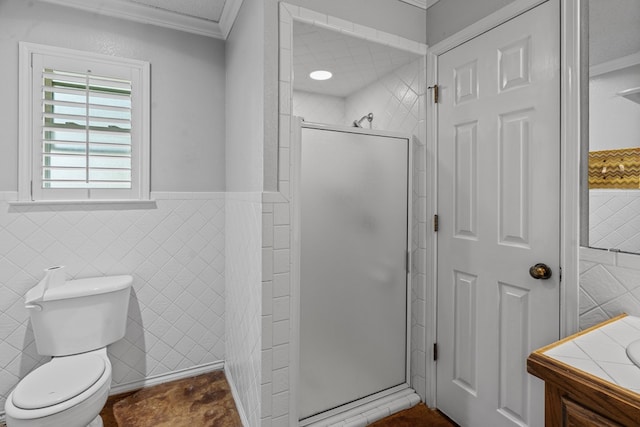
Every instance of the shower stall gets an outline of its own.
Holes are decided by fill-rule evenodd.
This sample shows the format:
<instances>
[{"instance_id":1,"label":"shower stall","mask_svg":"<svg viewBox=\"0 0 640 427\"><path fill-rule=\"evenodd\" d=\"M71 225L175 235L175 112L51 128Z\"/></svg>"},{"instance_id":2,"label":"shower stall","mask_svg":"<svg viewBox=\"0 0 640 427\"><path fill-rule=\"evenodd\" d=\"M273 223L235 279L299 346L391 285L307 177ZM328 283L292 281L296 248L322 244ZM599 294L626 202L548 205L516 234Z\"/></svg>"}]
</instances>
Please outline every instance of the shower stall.
<instances>
[{"instance_id":1,"label":"shower stall","mask_svg":"<svg viewBox=\"0 0 640 427\"><path fill-rule=\"evenodd\" d=\"M373 401L393 395L409 388L409 246L411 186L410 176L412 156L410 137L367 129L312 124L299 122L299 130L294 140L294 272L298 285L298 333L299 341L297 395L298 418L302 427Z\"/></svg>"}]
</instances>

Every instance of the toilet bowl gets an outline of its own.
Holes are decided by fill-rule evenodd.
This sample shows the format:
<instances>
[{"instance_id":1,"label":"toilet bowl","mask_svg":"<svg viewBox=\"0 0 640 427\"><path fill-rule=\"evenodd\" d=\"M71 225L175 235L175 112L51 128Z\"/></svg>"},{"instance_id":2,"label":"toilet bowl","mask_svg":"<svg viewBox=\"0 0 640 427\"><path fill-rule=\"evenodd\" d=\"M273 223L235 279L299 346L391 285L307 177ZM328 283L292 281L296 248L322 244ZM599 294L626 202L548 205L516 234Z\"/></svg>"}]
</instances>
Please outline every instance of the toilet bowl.
<instances>
[{"instance_id":1,"label":"toilet bowl","mask_svg":"<svg viewBox=\"0 0 640 427\"><path fill-rule=\"evenodd\" d=\"M38 285L27 292L25 306L29 311L38 354L53 356L51 360L33 371L23 378L9 395L5 403L6 427L101 427L103 423L99 415L108 397L112 378L112 369L106 346L124 337L131 284L133 280L131 276L117 276L83 279L68 281L61 279L61 272L57 268L44 271L48 273ZM55 271L56 277L51 278L48 271Z\"/></svg>"},{"instance_id":2,"label":"toilet bowl","mask_svg":"<svg viewBox=\"0 0 640 427\"><path fill-rule=\"evenodd\" d=\"M55 357L26 376L10 394L5 405L7 426L16 427L58 427L62 426L75 427L96 427L104 425L98 415L108 398L111 381L111 364L107 356L106 348L77 355Z\"/></svg>"}]
</instances>

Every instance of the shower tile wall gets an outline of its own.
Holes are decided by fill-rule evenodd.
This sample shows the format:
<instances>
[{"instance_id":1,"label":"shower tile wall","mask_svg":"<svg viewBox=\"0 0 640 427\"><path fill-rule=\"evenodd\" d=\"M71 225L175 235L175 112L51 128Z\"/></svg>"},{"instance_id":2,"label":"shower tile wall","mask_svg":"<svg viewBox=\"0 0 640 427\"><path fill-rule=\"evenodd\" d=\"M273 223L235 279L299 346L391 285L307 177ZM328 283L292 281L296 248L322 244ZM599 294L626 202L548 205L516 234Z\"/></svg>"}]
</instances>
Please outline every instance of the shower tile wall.
<instances>
[{"instance_id":1,"label":"shower tile wall","mask_svg":"<svg viewBox=\"0 0 640 427\"><path fill-rule=\"evenodd\" d=\"M226 327L226 355L225 366L229 380L235 387L239 401L237 405L248 426L258 426L260 421L261 404L259 392L261 383L261 340L262 326L260 313L262 301L261 277L261 193L227 193L225 206L226 212L225 276L226 284L226 312L228 316Z\"/></svg>"},{"instance_id":2,"label":"shower tile wall","mask_svg":"<svg viewBox=\"0 0 640 427\"><path fill-rule=\"evenodd\" d=\"M27 313L23 306L23 295L42 277L44 268L55 265L66 265L68 278L108 275L131 274L134 278L125 338L109 348L113 369L113 386L142 385L143 380L198 366L220 366L225 357L224 326L225 299L224 256L225 202L223 193L154 193L157 207L149 208L134 207L130 205L77 207L63 206L10 207L6 201L16 199L16 192L0 193L0 412L8 394L21 378L46 359L37 354Z\"/></svg>"},{"instance_id":3,"label":"shower tile wall","mask_svg":"<svg viewBox=\"0 0 640 427\"><path fill-rule=\"evenodd\" d=\"M284 427L295 421L295 413L289 413L293 395L291 379L291 349L292 327L290 322L291 308L291 233L290 191L291 161L290 155L291 99L291 68L291 41L292 15L309 23L357 33L361 37L398 47L426 53L426 46L392 35L326 16L301 7L280 3L280 101L279 174L278 193L263 193L263 302L262 363L262 427ZM402 118L390 119L388 123L400 124L399 130L414 135L414 177L412 251L412 342L411 357L412 385L424 400L425 394L425 376L426 356L424 336L425 322L425 310L426 214L426 180L425 161L426 122L418 117L426 118L424 78L416 79L418 75L426 76L426 63L424 58L414 63L415 71L399 74L390 78L396 81L395 91L390 91L376 100L384 105L395 102L389 99L402 92L401 83L410 87L415 96L417 112L412 106L406 109L419 115L404 115L404 109L396 109L393 113L403 114ZM370 112L372 104L363 108ZM409 117L414 119L412 126Z\"/></svg>"},{"instance_id":4,"label":"shower tile wall","mask_svg":"<svg viewBox=\"0 0 640 427\"><path fill-rule=\"evenodd\" d=\"M302 91L294 91L293 96L293 115L301 117L307 122L343 125L351 125L355 117L349 121L345 116L345 99L340 97L319 94Z\"/></svg>"},{"instance_id":5,"label":"shower tile wall","mask_svg":"<svg viewBox=\"0 0 640 427\"><path fill-rule=\"evenodd\" d=\"M424 59L418 59L393 71L370 85L352 94L345 99L345 105L346 117L358 118L370 112L374 114L372 125L373 129L386 130L418 135L417 130L418 123L427 116L424 108L421 115L419 96L424 93L423 80L420 76L424 76L424 68L420 67Z\"/></svg>"},{"instance_id":6,"label":"shower tile wall","mask_svg":"<svg viewBox=\"0 0 640 427\"><path fill-rule=\"evenodd\" d=\"M580 329L585 329L602 321L623 313L631 315L640 316L640 255L620 253L581 247L580 252L580 295L579 299L580 315L579 319Z\"/></svg>"}]
</instances>

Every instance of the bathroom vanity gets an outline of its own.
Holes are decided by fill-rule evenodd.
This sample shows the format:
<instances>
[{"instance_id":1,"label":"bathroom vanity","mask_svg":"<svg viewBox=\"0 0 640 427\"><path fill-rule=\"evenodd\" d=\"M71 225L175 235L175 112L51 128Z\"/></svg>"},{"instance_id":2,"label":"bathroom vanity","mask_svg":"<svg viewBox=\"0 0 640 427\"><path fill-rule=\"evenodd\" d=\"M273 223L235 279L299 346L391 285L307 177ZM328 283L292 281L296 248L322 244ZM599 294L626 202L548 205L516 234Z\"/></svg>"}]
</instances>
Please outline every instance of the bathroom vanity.
<instances>
[{"instance_id":1,"label":"bathroom vanity","mask_svg":"<svg viewBox=\"0 0 640 427\"><path fill-rule=\"evenodd\" d=\"M528 372L545 381L545 427L563 426L640 426L640 369L627 355L627 346L640 339L640 318L622 315L535 351L528 357L527 364Z\"/></svg>"}]
</instances>

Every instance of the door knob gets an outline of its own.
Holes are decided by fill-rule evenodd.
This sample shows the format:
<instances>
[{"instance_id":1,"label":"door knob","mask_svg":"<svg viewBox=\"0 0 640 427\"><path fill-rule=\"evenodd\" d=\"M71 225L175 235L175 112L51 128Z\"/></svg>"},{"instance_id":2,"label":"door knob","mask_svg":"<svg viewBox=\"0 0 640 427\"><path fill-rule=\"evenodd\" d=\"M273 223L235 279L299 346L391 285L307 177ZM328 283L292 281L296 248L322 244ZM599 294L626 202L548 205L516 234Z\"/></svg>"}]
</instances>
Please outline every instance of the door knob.
<instances>
[{"instance_id":1,"label":"door knob","mask_svg":"<svg viewBox=\"0 0 640 427\"><path fill-rule=\"evenodd\" d=\"M530 268L529 271L530 275L535 279L540 279L544 280L548 279L552 276L552 272L550 267L543 263L538 263Z\"/></svg>"}]
</instances>

